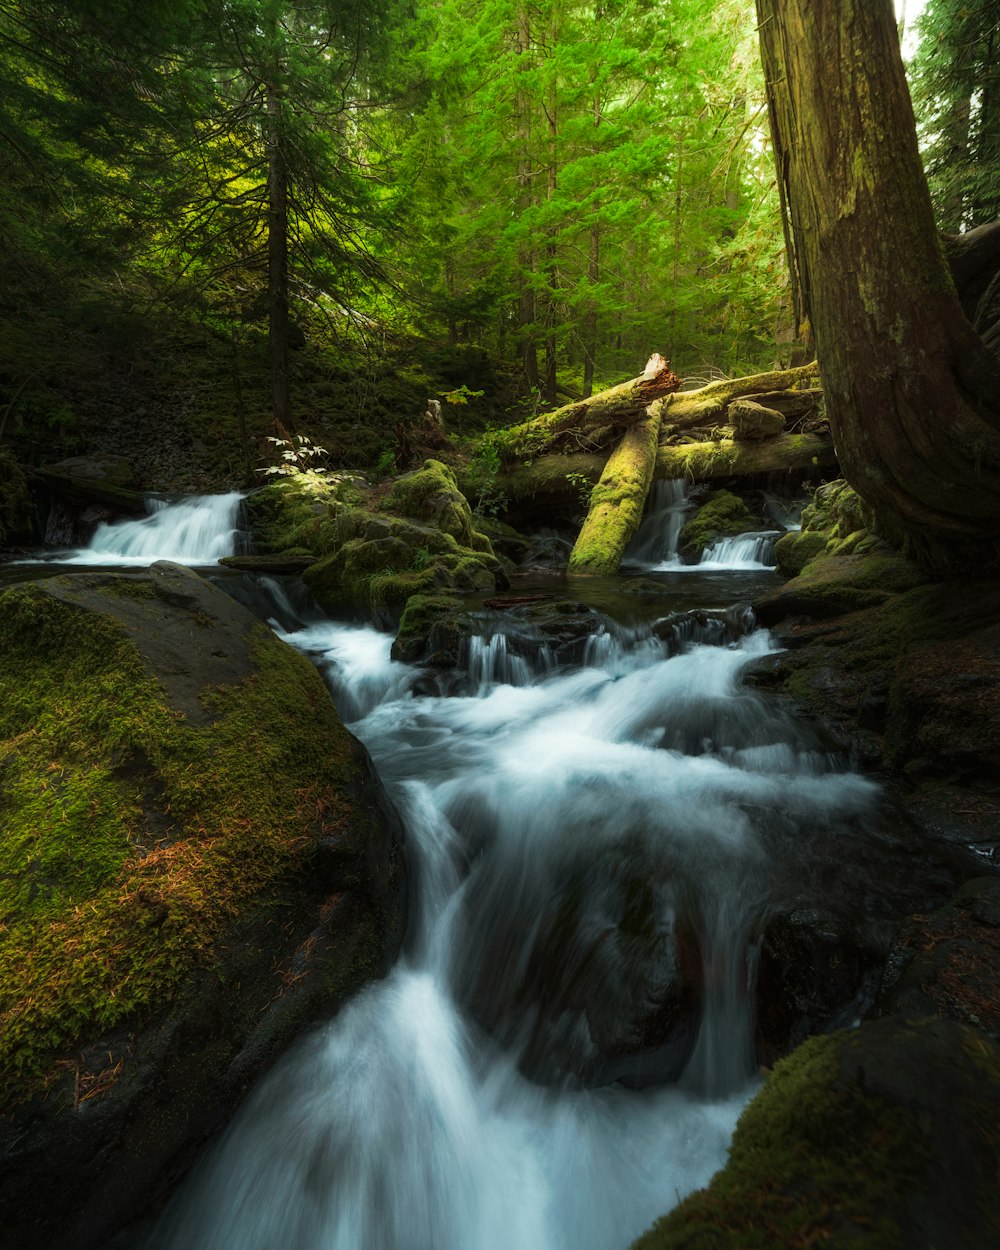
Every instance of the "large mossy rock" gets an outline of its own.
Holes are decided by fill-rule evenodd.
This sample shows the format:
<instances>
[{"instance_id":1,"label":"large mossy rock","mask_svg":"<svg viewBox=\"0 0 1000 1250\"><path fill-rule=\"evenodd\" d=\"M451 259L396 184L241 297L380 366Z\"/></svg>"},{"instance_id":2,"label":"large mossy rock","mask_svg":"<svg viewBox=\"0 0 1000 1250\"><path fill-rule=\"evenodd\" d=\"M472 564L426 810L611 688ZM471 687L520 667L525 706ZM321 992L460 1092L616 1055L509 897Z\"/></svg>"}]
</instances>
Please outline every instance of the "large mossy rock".
<instances>
[{"instance_id":1,"label":"large mossy rock","mask_svg":"<svg viewBox=\"0 0 1000 1250\"><path fill-rule=\"evenodd\" d=\"M818 487L811 502L803 511L800 531L788 533L775 543L774 554L778 570L787 577L794 577L803 571L806 565L821 554L866 554L889 551L889 547L871 532L872 517L865 505L845 480L837 479Z\"/></svg>"},{"instance_id":2,"label":"large mossy rock","mask_svg":"<svg viewBox=\"0 0 1000 1250\"><path fill-rule=\"evenodd\" d=\"M161 1196L190 1162L191 1151L224 1122L250 1085L305 1023L331 1014L348 993L385 970L400 942L405 901L405 874L398 822L360 744L342 727L317 671L222 592L178 565L158 564L142 575L78 574L15 587L0 596L0 1089L2 1151L0 1247L84 1250L100 1243Z\"/></svg>"},{"instance_id":3,"label":"large mossy rock","mask_svg":"<svg viewBox=\"0 0 1000 1250\"><path fill-rule=\"evenodd\" d=\"M322 607L333 616L366 617L382 627L397 624L411 596L485 593L507 585L506 575L486 536L475 530L471 510L450 469L436 460L427 460L421 469L390 482L387 488L372 488L355 475L298 474L251 496L247 503L257 542L272 554L310 554L320 557L305 573L306 583Z\"/></svg>"},{"instance_id":4,"label":"large mossy rock","mask_svg":"<svg viewBox=\"0 0 1000 1250\"><path fill-rule=\"evenodd\" d=\"M696 509L686 522L679 536L679 549L684 558L696 563L703 552L720 538L734 537L760 528L760 521L751 513L742 499L729 491L719 490L709 494L702 505Z\"/></svg>"},{"instance_id":5,"label":"large mossy rock","mask_svg":"<svg viewBox=\"0 0 1000 1250\"><path fill-rule=\"evenodd\" d=\"M740 399L730 404L727 413L727 421L733 428L733 438L739 441L757 441L776 436L785 429L785 417L781 412L749 399Z\"/></svg>"},{"instance_id":6,"label":"large mossy rock","mask_svg":"<svg viewBox=\"0 0 1000 1250\"><path fill-rule=\"evenodd\" d=\"M776 1067L737 1125L728 1163L707 1188L692 1195L636 1242L633 1250L767 1250L804 1245L840 1250L935 1250L941 1247L988 1250L1000 1244L1000 1216L996 1201L997 1167L1000 1156L1000 1049L980 1032L952 1021L890 1018L809 1040Z\"/></svg>"}]
</instances>

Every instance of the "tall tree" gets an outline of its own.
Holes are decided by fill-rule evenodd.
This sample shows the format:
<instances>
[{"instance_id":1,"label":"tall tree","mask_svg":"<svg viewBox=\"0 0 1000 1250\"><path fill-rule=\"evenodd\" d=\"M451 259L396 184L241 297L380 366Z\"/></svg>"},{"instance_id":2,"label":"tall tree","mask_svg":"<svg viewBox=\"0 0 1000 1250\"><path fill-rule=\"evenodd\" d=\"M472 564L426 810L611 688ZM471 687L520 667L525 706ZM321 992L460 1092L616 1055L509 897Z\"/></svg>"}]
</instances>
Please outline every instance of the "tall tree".
<instances>
[{"instance_id":1,"label":"tall tree","mask_svg":"<svg viewBox=\"0 0 1000 1250\"><path fill-rule=\"evenodd\" d=\"M929 192L922 170L891 0L757 0L758 24L780 160L779 175L787 186L803 289L814 328L831 423L843 471L888 531L939 551L953 542L995 542L1000 535L1000 369L964 316L938 240Z\"/></svg>"},{"instance_id":2,"label":"tall tree","mask_svg":"<svg viewBox=\"0 0 1000 1250\"><path fill-rule=\"evenodd\" d=\"M995 0L931 0L918 22L920 38L909 72L924 159L933 198L941 227L952 232L969 229L1000 218L1000 17Z\"/></svg>"}]
</instances>

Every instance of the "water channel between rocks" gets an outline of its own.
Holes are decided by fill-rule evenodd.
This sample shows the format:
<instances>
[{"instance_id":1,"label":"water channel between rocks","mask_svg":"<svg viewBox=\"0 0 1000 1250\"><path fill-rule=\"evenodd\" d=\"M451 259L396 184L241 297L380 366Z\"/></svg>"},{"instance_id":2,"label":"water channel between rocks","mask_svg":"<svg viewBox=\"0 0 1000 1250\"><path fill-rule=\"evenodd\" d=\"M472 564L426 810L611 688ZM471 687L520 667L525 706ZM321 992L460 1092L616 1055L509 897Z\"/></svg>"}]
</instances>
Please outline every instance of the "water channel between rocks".
<instances>
[{"instance_id":1,"label":"water channel between rocks","mask_svg":"<svg viewBox=\"0 0 1000 1250\"><path fill-rule=\"evenodd\" d=\"M658 567L659 595L622 595L627 582L591 588L597 608L628 602L626 626L600 614L578 664L566 665L544 648L516 655L517 615L483 615L483 633L470 639L445 697L420 669L391 661L389 634L324 619L278 580L219 578L321 668L344 719L368 748L404 819L414 880L410 934L397 967L292 1050L253 1092L222 1139L192 1174L153 1239L161 1250L619 1250L721 1165L738 1114L757 1085L755 990L762 936L772 917L823 902L836 874L848 893L857 848L884 839L878 789L772 701L743 684L744 670L773 647L766 631L713 630L711 617L657 633L655 621L677 612L747 599L770 574L760 559L766 534L731 557L681 572L647 546L644 568ZM105 533L101 550L80 555L80 563L117 563ZM156 557L148 525L138 539L143 559Z\"/></svg>"}]
</instances>

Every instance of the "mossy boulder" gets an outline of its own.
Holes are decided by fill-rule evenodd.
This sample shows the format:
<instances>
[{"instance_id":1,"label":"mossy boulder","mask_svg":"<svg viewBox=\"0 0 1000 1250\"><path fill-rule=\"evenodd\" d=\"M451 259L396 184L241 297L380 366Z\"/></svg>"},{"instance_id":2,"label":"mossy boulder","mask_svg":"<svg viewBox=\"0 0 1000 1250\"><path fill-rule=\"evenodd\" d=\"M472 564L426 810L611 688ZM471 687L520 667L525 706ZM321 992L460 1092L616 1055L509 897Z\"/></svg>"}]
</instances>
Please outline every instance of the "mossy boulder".
<instances>
[{"instance_id":1,"label":"mossy boulder","mask_svg":"<svg viewBox=\"0 0 1000 1250\"><path fill-rule=\"evenodd\" d=\"M457 597L444 594L418 593L408 599L402 612L397 633L392 650L392 658L407 663L423 663L435 667L452 667L457 664L462 641L472 630L469 614L463 612L462 601Z\"/></svg>"},{"instance_id":2,"label":"mossy boulder","mask_svg":"<svg viewBox=\"0 0 1000 1250\"><path fill-rule=\"evenodd\" d=\"M362 746L344 729L316 670L221 591L178 565L158 564L142 575L78 574L11 588L0 597L0 921L0 1142L4 1155L0 1196L5 1214L0 1246L90 1247L101 1242L159 1197L190 1161L191 1151L226 1119L253 1080L307 1022L327 1015L368 977L384 972L400 941L405 898L400 829Z\"/></svg>"},{"instance_id":3,"label":"mossy boulder","mask_svg":"<svg viewBox=\"0 0 1000 1250\"><path fill-rule=\"evenodd\" d=\"M773 552L778 571L788 579L797 576L809 562L819 555L825 553L829 535L825 532L801 530L787 533L775 542Z\"/></svg>"},{"instance_id":4,"label":"mossy boulder","mask_svg":"<svg viewBox=\"0 0 1000 1250\"><path fill-rule=\"evenodd\" d=\"M385 488L373 488L355 474L297 474L256 493L247 500L256 542L274 554L305 550L320 558L304 572L308 586L321 606L332 615L366 618L385 628L397 624L408 600L412 595L484 593L507 584L506 574L487 537L474 529L471 511L449 468L430 459L422 469L395 480Z\"/></svg>"},{"instance_id":5,"label":"mossy boulder","mask_svg":"<svg viewBox=\"0 0 1000 1250\"><path fill-rule=\"evenodd\" d=\"M1000 1222L996 1202L997 1159L1000 1152L1000 1049L980 1032L950 1020L911 1021L894 1017L807 1041L777 1066L741 1118L734 1135L728 1163L707 1188L694 1193L635 1243L632 1250L763 1250L806 1245L841 1250L933 1250L945 1246L990 1250L1000 1243Z\"/></svg>"},{"instance_id":6,"label":"mossy boulder","mask_svg":"<svg viewBox=\"0 0 1000 1250\"><path fill-rule=\"evenodd\" d=\"M867 507L845 480L838 479L817 487L812 501L803 511L800 531L784 535L775 545L774 552L778 571L791 579L802 573L806 566L822 554L850 555L891 554L893 550L872 531L872 517Z\"/></svg>"},{"instance_id":7,"label":"mossy boulder","mask_svg":"<svg viewBox=\"0 0 1000 1250\"><path fill-rule=\"evenodd\" d=\"M732 537L758 529L761 523L749 510L741 498L726 490L719 490L709 494L703 504L697 508L684 525L679 537L679 549L683 557L692 562L697 562L704 551L720 538Z\"/></svg>"},{"instance_id":8,"label":"mossy boulder","mask_svg":"<svg viewBox=\"0 0 1000 1250\"><path fill-rule=\"evenodd\" d=\"M733 438L738 441L757 441L778 435L785 429L785 416L780 412L749 399L741 399L730 404L727 410L727 423L733 427Z\"/></svg>"},{"instance_id":9,"label":"mossy boulder","mask_svg":"<svg viewBox=\"0 0 1000 1250\"><path fill-rule=\"evenodd\" d=\"M820 619L827 619L867 607L877 607L893 596L912 589L927 581L927 577L916 564L899 554L886 553L828 555L824 552L804 565L800 574L782 586L757 600L754 606L762 623L770 625L787 616L802 615Z\"/></svg>"},{"instance_id":10,"label":"mossy boulder","mask_svg":"<svg viewBox=\"0 0 1000 1250\"><path fill-rule=\"evenodd\" d=\"M470 505L458 487L454 472L440 461L428 458L421 469L402 476L394 481L378 505L382 511L426 522L442 532L451 535L461 546L492 554L492 548L487 537L475 530Z\"/></svg>"}]
</instances>

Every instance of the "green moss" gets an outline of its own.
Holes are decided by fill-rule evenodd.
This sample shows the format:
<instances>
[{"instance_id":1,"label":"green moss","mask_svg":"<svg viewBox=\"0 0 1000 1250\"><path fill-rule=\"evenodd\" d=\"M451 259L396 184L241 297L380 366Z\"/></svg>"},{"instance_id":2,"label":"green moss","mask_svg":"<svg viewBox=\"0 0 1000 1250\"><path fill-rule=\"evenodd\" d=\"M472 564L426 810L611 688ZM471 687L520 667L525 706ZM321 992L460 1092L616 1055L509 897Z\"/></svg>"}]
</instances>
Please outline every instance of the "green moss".
<instances>
[{"instance_id":1,"label":"green moss","mask_svg":"<svg viewBox=\"0 0 1000 1250\"><path fill-rule=\"evenodd\" d=\"M727 490L712 492L685 524L679 537L679 548L687 554L698 555L720 538L731 537L757 529L761 526L759 520L752 515L742 499Z\"/></svg>"},{"instance_id":2,"label":"green moss","mask_svg":"<svg viewBox=\"0 0 1000 1250\"><path fill-rule=\"evenodd\" d=\"M854 1048L850 1032L810 1039L778 1065L742 1117L733 1139L729 1163L707 1189L695 1193L635 1243L635 1250L762 1250L794 1246L850 1247L854 1250L896 1250L910 1243L906 1234L907 1216L900 1208L912 1192L920 1193L933 1156L918 1115L894 1098L867 1089L849 1068L848 1053Z\"/></svg>"},{"instance_id":3,"label":"green moss","mask_svg":"<svg viewBox=\"0 0 1000 1250\"><path fill-rule=\"evenodd\" d=\"M314 668L261 627L251 642L256 671L239 685L221 688L208 697L215 720L195 727L171 707L135 647L113 619L63 602L35 586L11 589L0 598L0 828L0 1101L14 1101L30 1092L57 1052L134 1016L162 1010L211 956L213 941L231 916L303 862L318 835L335 832L350 810L350 741Z\"/></svg>"},{"instance_id":4,"label":"green moss","mask_svg":"<svg viewBox=\"0 0 1000 1250\"><path fill-rule=\"evenodd\" d=\"M800 531L787 533L777 540L774 546L774 555L778 571L787 577L793 577L800 573L808 562L826 550L827 538L825 534L813 532Z\"/></svg>"},{"instance_id":5,"label":"green moss","mask_svg":"<svg viewBox=\"0 0 1000 1250\"><path fill-rule=\"evenodd\" d=\"M617 572L625 547L639 525L653 475L659 426L659 416L648 416L634 425L624 436L608 461L600 480L591 492L588 513L570 557L569 572L579 574L612 574Z\"/></svg>"}]
</instances>

